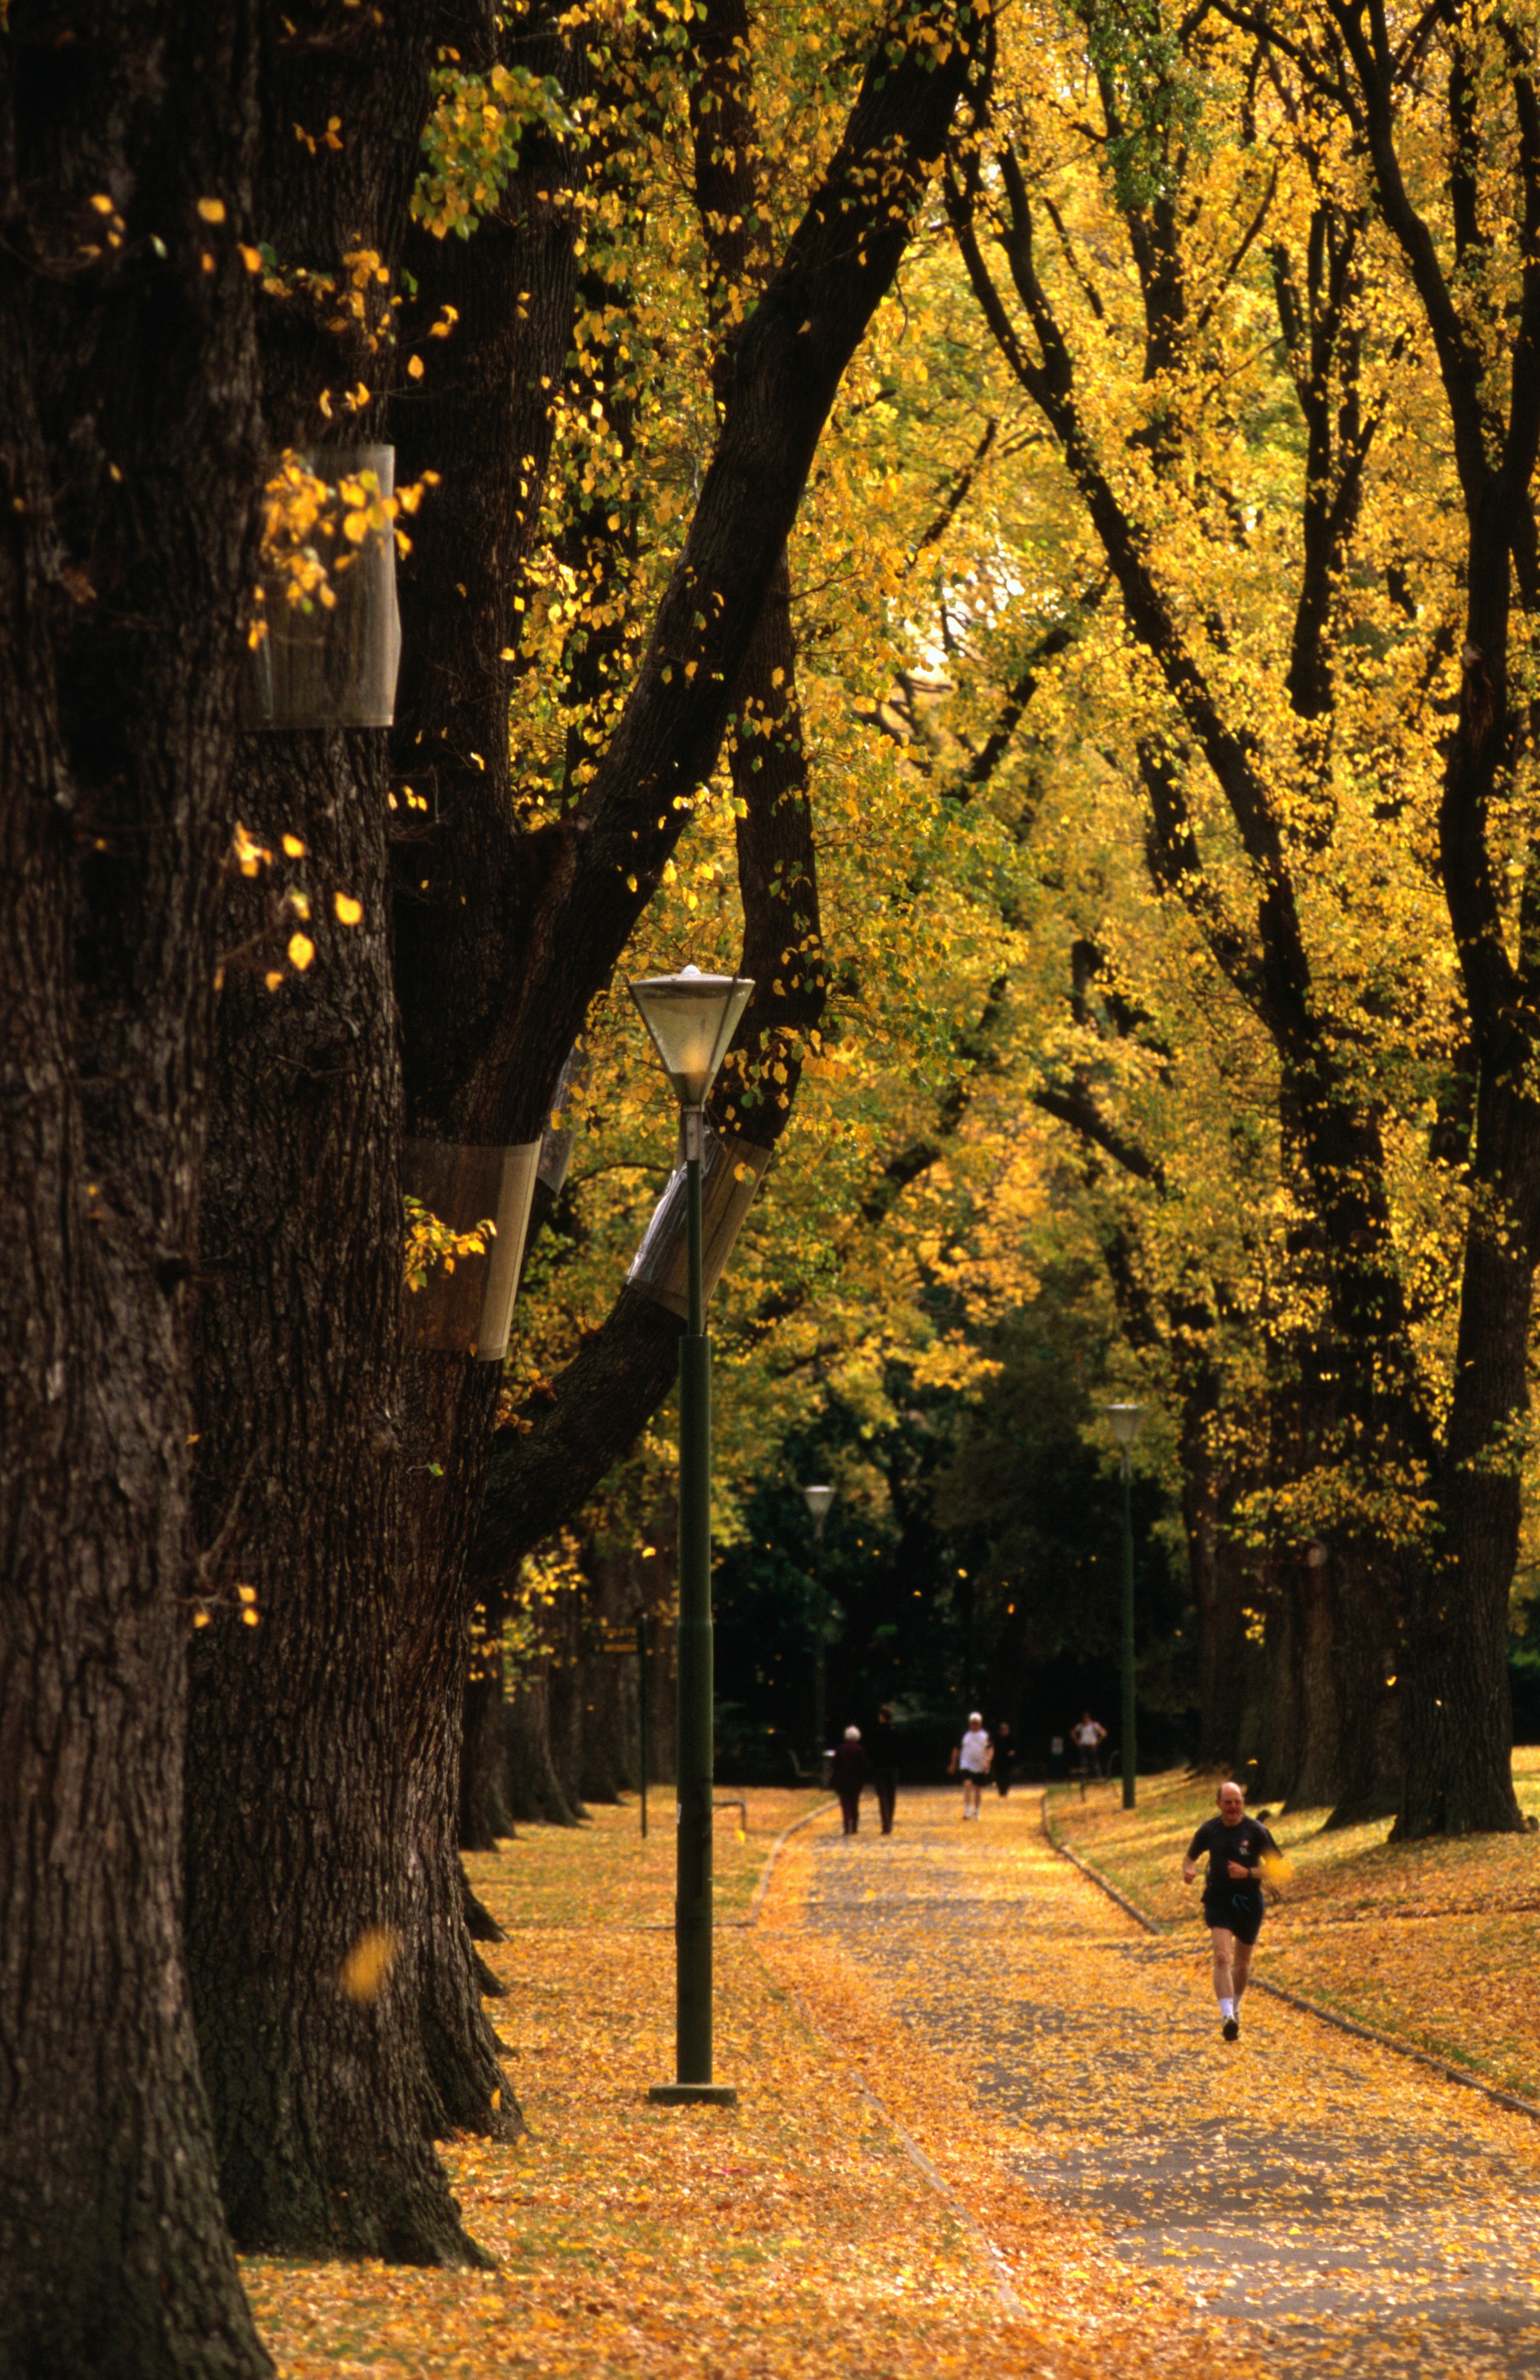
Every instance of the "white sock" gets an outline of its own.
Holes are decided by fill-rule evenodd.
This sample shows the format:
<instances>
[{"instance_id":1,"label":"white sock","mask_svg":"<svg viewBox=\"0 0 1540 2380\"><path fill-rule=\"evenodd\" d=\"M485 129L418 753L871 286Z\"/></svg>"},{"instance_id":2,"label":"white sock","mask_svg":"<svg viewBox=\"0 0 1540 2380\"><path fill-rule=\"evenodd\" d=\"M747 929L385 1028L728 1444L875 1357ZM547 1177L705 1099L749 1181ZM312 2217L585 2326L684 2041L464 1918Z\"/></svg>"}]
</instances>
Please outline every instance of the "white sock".
<instances>
[{"instance_id":1,"label":"white sock","mask_svg":"<svg viewBox=\"0 0 1540 2380\"><path fill-rule=\"evenodd\" d=\"M1219 1998L1219 2005L1222 2018L1229 2022L1235 2017L1237 2003L1233 1998L1224 1997Z\"/></svg>"}]
</instances>

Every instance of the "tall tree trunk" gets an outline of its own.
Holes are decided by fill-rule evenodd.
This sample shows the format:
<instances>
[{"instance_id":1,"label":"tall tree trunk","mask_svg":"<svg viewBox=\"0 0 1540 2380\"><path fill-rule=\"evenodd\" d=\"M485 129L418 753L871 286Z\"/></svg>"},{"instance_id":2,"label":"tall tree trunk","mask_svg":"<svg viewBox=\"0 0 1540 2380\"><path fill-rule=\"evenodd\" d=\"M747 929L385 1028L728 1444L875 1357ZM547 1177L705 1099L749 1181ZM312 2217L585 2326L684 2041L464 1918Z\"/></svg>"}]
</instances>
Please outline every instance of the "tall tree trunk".
<instances>
[{"instance_id":1,"label":"tall tree trunk","mask_svg":"<svg viewBox=\"0 0 1540 2380\"><path fill-rule=\"evenodd\" d=\"M223 2217L179 1938L186 1642L195 1575L190 1518L188 1333L221 859L231 832L227 774L254 556L261 443L249 284L235 243L249 234L256 51L249 8L37 6L19 0L0 33L0 856L7 892L0 915L0 1222L7 1253L0 1307L0 2364L9 2380L254 2380L271 2368L253 2330Z\"/></svg>"},{"instance_id":2,"label":"tall tree trunk","mask_svg":"<svg viewBox=\"0 0 1540 2380\"><path fill-rule=\"evenodd\" d=\"M644 1560L634 1546L624 1545L602 1550L590 1547L592 1648L584 1657L582 1671L583 1741L579 1785L585 1802L612 1803L639 1784L636 1625L638 1613L645 1609L649 1572L656 1567L656 1556Z\"/></svg>"},{"instance_id":3,"label":"tall tree trunk","mask_svg":"<svg viewBox=\"0 0 1540 2380\"><path fill-rule=\"evenodd\" d=\"M1521 1509L1518 1432L1529 1410L1528 1369L1532 1269L1520 1230L1498 1231L1479 1209L1472 1218L1466 1254L1455 1389L1439 1500L1442 1538L1420 1570L1412 1624L1416 1655L1408 1682L1406 1723L1413 1752L1395 1831L1398 1840L1431 1835L1519 1830L1523 1825L1511 1781L1512 1711L1507 1668L1510 1594L1518 1552ZM1507 1122L1536 1130L1533 1120L1511 1114L1521 1101L1510 1092ZM1540 1179L1539 1152L1524 1152L1532 1173Z\"/></svg>"},{"instance_id":4,"label":"tall tree trunk","mask_svg":"<svg viewBox=\"0 0 1540 2380\"><path fill-rule=\"evenodd\" d=\"M491 1852L515 1830L509 1799L507 1716L501 1627L506 1615L507 1598L488 1585L472 1613L472 1647L464 1694L459 1798L459 1843L463 1850Z\"/></svg>"},{"instance_id":5,"label":"tall tree trunk","mask_svg":"<svg viewBox=\"0 0 1540 2380\"><path fill-rule=\"evenodd\" d=\"M1351 1540L1341 1545L1312 1547L1297 1566L1295 1594L1301 1615L1301 1687L1306 1722L1301 1762L1289 1798L1297 1806L1328 1806L1328 1827L1343 1827L1396 1815L1405 1771L1401 1719L1405 1700L1399 1680L1406 1658L1404 1634L1408 1580L1407 1560L1378 1543Z\"/></svg>"},{"instance_id":6,"label":"tall tree trunk","mask_svg":"<svg viewBox=\"0 0 1540 2380\"><path fill-rule=\"evenodd\" d=\"M200 1515L205 1544L220 1546L219 1606L195 1645L188 1755L188 1937L226 2207L237 2240L254 2252L370 2254L414 2262L467 2262L473 2254L424 2131L409 1949L417 1916L404 1844L408 1791L395 1665L397 1538L394 1497L401 1288L399 1153L401 1102L385 937L384 795L380 735L334 732L247 739L236 793L246 827L273 850L297 826L306 852L285 873L309 888L315 961L271 991L259 974L232 975L224 998L203 1245L210 1283L198 1315ZM229 941L244 945L277 913L279 966L291 917L265 881L232 896ZM361 927L341 927L331 911L336 887L363 904ZM255 1589L257 1627L243 1627L236 1583Z\"/></svg>"},{"instance_id":7,"label":"tall tree trunk","mask_svg":"<svg viewBox=\"0 0 1540 2380\"><path fill-rule=\"evenodd\" d=\"M430 2264L478 2262L425 2133L426 2075L413 1981L418 1927L441 1916L424 1901L409 1853L412 1774L397 1654L402 1606L395 1478L400 1460L401 1085L389 951L386 742L383 730L284 729L244 738L236 794L243 822L271 859L234 883L226 916L234 965L223 1005L203 1247L211 1288L199 1318L200 1517L223 1594L256 1589L257 1629L223 1609L197 1648L190 1741L188 1932L200 2031L230 2217L242 2245L273 2253L362 2253ZM285 270L315 274L324 302L311 314L300 284L271 300L263 318L264 396L273 446L336 437L336 392L362 386L376 397L394 361L385 311L429 92L430 10L424 1L361 20L340 0L321 0L299 30L275 5L266 11L261 220ZM341 150L296 141L293 125L346 124Z\"/></svg>"},{"instance_id":8,"label":"tall tree trunk","mask_svg":"<svg viewBox=\"0 0 1540 2380\"><path fill-rule=\"evenodd\" d=\"M516 1817L565 1826L577 1824L577 1814L569 1802L552 1759L549 1730L548 1660L544 1658L516 1680L507 1704L506 1723L511 1794Z\"/></svg>"}]
</instances>

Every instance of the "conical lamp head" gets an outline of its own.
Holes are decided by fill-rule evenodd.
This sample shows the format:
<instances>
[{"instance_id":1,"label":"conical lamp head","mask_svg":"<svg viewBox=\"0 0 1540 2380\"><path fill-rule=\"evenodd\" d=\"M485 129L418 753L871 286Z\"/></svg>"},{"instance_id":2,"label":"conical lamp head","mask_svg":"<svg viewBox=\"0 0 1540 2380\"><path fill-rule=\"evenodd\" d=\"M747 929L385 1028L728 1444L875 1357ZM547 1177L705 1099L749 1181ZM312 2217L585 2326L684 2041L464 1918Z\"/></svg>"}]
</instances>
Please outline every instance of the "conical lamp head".
<instances>
[{"instance_id":1,"label":"conical lamp head","mask_svg":"<svg viewBox=\"0 0 1540 2380\"><path fill-rule=\"evenodd\" d=\"M834 1487L828 1485L811 1485L805 1488L803 1492L811 1514L815 1521L821 1521L829 1511L835 1494Z\"/></svg>"},{"instance_id":2,"label":"conical lamp head","mask_svg":"<svg viewBox=\"0 0 1540 2380\"><path fill-rule=\"evenodd\" d=\"M753 979L739 976L705 975L690 965L676 976L648 978L628 986L683 1108L701 1108L754 988Z\"/></svg>"},{"instance_id":3,"label":"conical lamp head","mask_svg":"<svg viewBox=\"0 0 1540 2380\"><path fill-rule=\"evenodd\" d=\"M1105 1416L1118 1443L1126 1448L1132 1446L1139 1431L1144 1411L1143 1405L1135 1402L1114 1402L1103 1408Z\"/></svg>"}]
</instances>

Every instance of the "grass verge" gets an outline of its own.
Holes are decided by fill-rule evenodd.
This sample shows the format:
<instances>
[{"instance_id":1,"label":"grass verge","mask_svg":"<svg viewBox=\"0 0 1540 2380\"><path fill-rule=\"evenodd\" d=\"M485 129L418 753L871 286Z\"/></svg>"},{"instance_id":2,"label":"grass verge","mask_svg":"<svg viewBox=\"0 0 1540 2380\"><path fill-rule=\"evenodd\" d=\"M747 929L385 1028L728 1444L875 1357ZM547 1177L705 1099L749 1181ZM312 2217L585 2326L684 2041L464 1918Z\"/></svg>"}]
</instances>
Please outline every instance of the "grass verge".
<instances>
[{"instance_id":1,"label":"grass verge","mask_svg":"<svg viewBox=\"0 0 1540 2380\"><path fill-rule=\"evenodd\" d=\"M1540 2102L1540 1983L1534 1975L1534 1939L1540 1905L1540 1834L1391 1845L1385 1823L1323 1833L1324 1810L1304 1810L1267 1820L1293 1871L1269 1909L1257 1973L1333 2010L1449 2061L1504 2089ZM1115 1781L1052 1791L1049 1809L1057 1833L1165 1930L1193 1935L1195 1956L1204 1955L1197 1887L1182 1886L1180 1864L1192 1833L1213 1808L1214 1783L1182 1773L1140 1779L1138 1807L1124 1813ZM1540 1816L1540 1748L1515 1753L1515 1784L1522 1808Z\"/></svg>"}]
</instances>

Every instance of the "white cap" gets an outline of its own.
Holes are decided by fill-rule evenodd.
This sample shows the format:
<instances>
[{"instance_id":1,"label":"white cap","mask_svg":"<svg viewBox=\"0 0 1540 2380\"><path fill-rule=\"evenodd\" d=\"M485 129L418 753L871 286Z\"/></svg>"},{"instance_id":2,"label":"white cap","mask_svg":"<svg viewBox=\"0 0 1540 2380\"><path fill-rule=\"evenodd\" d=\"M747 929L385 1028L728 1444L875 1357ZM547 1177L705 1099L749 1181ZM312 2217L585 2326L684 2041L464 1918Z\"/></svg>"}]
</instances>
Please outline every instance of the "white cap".
<instances>
[{"instance_id":1,"label":"white cap","mask_svg":"<svg viewBox=\"0 0 1540 2380\"><path fill-rule=\"evenodd\" d=\"M844 1731L844 1740L848 1742L860 1742L861 1732L857 1726L852 1725L846 1728Z\"/></svg>"}]
</instances>

